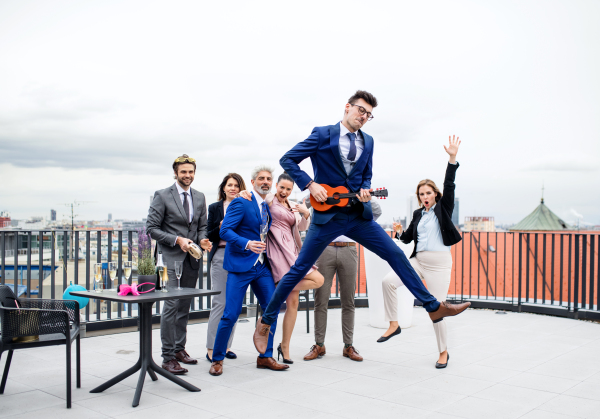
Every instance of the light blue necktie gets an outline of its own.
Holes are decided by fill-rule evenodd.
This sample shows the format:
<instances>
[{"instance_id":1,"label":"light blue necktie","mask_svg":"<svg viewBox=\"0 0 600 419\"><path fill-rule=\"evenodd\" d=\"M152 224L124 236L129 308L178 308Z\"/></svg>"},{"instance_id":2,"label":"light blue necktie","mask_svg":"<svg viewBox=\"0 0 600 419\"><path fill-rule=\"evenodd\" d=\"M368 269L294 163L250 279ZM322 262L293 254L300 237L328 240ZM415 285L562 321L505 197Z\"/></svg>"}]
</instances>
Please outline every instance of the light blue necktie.
<instances>
[{"instance_id":1,"label":"light blue necktie","mask_svg":"<svg viewBox=\"0 0 600 419\"><path fill-rule=\"evenodd\" d=\"M267 225L268 225L268 218L267 205L265 201L264 200L261 204L261 230L262 232L263 227Z\"/></svg>"}]
</instances>

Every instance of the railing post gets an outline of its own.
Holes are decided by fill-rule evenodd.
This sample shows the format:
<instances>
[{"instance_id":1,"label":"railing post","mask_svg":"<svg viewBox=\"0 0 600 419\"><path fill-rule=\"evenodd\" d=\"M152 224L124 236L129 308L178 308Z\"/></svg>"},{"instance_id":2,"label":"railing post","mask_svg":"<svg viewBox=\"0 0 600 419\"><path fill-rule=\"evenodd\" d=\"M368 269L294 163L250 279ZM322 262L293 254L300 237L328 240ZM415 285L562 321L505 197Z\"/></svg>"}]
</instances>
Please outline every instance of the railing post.
<instances>
[{"instance_id":1,"label":"railing post","mask_svg":"<svg viewBox=\"0 0 600 419\"><path fill-rule=\"evenodd\" d=\"M18 298L18 269L19 265L18 262L18 258L19 232L15 230L14 237L14 245L13 268L13 283L14 293Z\"/></svg>"},{"instance_id":2,"label":"railing post","mask_svg":"<svg viewBox=\"0 0 600 419\"><path fill-rule=\"evenodd\" d=\"M574 305L573 310L575 314L575 318L577 318L578 305L579 283L579 265L580 267L579 258L580 252L579 241L580 235L576 233L575 238L575 265L574 288Z\"/></svg>"},{"instance_id":3,"label":"railing post","mask_svg":"<svg viewBox=\"0 0 600 419\"><path fill-rule=\"evenodd\" d=\"M587 296L587 234L581 235L582 245L582 250L581 255L582 253L581 274L581 308L585 310L588 301Z\"/></svg>"},{"instance_id":4,"label":"railing post","mask_svg":"<svg viewBox=\"0 0 600 419\"><path fill-rule=\"evenodd\" d=\"M63 292L66 290L67 286L68 279L67 272L68 268L69 252L69 235L67 230L66 229L63 233Z\"/></svg>"},{"instance_id":5,"label":"railing post","mask_svg":"<svg viewBox=\"0 0 600 419\"><path fill-rule=\"evenodd\" d=\"M43 269L44 265L43 261L44 241L44 232L40 230L39 235L39 249L38 258L39 256L38 265L38 298L43 298L43 289L44 271Z\"/></svg>"},{"instance_id":6,"label":"railing post","mask_svg":"<svg viewBox=\"0 0 600 419\"><path fill-rule=\"evenodd\" d=\"M519 233L519 243L518 247L519 259L518 283L518 300L517 304L518 308L517 312L521 312L522 308L521 298L522 282L522 243L523 233Z\"/></svg>"},{"instance_id":7,"label":"railing post","mask_svg":"<svg viewBox=\"0 0 600 419\"><path fill-rule=\"evenodd\" d=\"M87 290L91 290L90 283L91 256L91 232L87 230L85 234L86 238L86 270L85 281ZM90 303L86 307L85 317L85 321L89 323L90 317Z\"/></svg>"},{"instance_id":8,"label":"railing post","mask_svg":"<svg viewBox=\"0 0 600 419\"><path fill-rule=\"evenodd\" d=\"M5 280L5 268L6 246L6 236L5 232L1 232L0 235L0 253L1 261L0 276L1 284L4 285L6 281Z\"/></svg>"},{"instance_id":9,"label":"railing post","mask_svg":"<svg viewBox=\"0 0 600 419\"><path fill-rule=\"evenodd\" d=\"M27 239L27 293L27 297L30 298L31 296L31 273L32 251L32 232L28 230Z\"/></svg>"}]
</instances>

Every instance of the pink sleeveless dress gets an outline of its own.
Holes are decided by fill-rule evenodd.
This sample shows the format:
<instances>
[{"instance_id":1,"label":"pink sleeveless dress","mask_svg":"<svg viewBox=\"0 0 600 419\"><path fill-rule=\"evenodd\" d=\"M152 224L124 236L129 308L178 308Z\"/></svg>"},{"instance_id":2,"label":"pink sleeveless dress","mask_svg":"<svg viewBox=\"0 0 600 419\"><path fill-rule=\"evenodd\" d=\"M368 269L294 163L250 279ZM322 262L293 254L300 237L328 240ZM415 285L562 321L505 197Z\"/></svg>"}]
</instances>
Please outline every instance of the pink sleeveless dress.
<instances>
[{"instance_id":1,"label":"pink sleeveless dress","mask_svg":"<svg viewBox=\"0 0 600 419\"><path fill-rule=\"evenodd\" d=\"M291 267L295 262L302 246L302 242L300 236L299 231L305 231L310 226L310 219L306 219L298 213L294 212L279 201L275 196L270 194L266 200L272 199L272 204L270 208L272 219L271 227L267 236L266 243L267 247L266 251L271 265L272 273L275 283L278 283L284 275L288 273ZM318 268L314 265L308 273ZM293 207L295 203L289 203Z\"/></svg>"}]
</instances>

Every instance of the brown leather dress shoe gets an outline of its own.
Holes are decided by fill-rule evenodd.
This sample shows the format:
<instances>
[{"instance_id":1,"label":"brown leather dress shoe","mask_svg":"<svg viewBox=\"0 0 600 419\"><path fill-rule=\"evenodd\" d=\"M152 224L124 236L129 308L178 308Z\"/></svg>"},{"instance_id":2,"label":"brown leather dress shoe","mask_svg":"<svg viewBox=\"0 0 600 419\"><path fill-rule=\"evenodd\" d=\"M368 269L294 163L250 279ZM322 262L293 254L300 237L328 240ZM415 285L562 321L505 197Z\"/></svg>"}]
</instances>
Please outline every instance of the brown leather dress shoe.
<instances>
[{"instance_id":1,"label":"brown leather dress shoe","mask_svg":"<svg viewBox=\"0 0 600 419\"><path fill-rule=\"evenodd\" d=\"M217 376L221 375L223 372L223 362L222 360L220 361L216 361L212 362L209 372L210 375Z\"/></svg>"},{"instance_id":2,"label":"brown leather dress shoe","mask_svg":"<svg viewBox=\"0 0 600 419\"><path fill-rule=\"evenodd\" d=\"M184 350L181 351L176 353L175 356L178 361L183 363L186 364L196 364L198 363L197 359L194 359L190 357L188 353Z\"/></svg>"},{"instance_id":3,"label":"brown leather dress shoe","mask_svg":"<svg viewBox=\"0 0 600 419\"><path fill-rule=\"evenodd\" d=\"M354 361L359 361L357 362L363 361L363 357L359 355L358 351L352 346L348 347L345 347L343 351L343 356L349 358Z\"/></svg>"},{"instance_id":4,"label":"brown leather dress shoe","mask_svg":"<svg viewBox=\"0 0 600 419\"><path fill-rule=\"evenodd\" d=\"M316 359L321 357L325 355L326 354L326 350L324 345L322 346L315 344L310 349L309 353L308 353L304 356L304 360L307 361Z\"/></svg>"},{"instance_id":5,"label":"brown leather dress shoe","mask_svg":"<svg viewBox=\"0 0 600 419\"><path fill-rule=\"evenodd\" d=\"M255 347L260 354L264 354L267 349L270 330L271 326L266 324L262 323L262 317L259 317L257 322L255 331L253 336L253 340Z\"/></svg>"},{"instance_id":6,"label":"brown leather dress shoe","mask_svg":"<svg viewBox=\"0 0 600 419\"><path fill-rule=\"evenodd\" d=\"M176 375L180 375L184 374L188 372L188 370L184 368L182 368L176 359L173 359L169 361L162 364L162 368L171 373Z\"/></svg>"},{"instance_id":7,"label":"brown leather dress shoe","mask_svg":"<svg viewBox=\"0 0 600 419\"><path fill-rule=\"evenodd\" d=\"M429 313L429 315L434 324L440 321L445 317L455 316L455 315L459 314L468 308L472 304L469 302L458 304L451 304L445 301L440 303L438 310Z\"/></svg>"},{"instance_id":8,"label":"brown leather dress shoe","mask_svg":"<svg viewBox=\"0 0 600 419\"><path fill-rule=\"evenodd\" d=\"M289 365L281 364L276 361L273 357L257 357L257 368L264 369L270 369L276 371L280 371L285 370L289 368Z\"/></svg>"}]
</instances>

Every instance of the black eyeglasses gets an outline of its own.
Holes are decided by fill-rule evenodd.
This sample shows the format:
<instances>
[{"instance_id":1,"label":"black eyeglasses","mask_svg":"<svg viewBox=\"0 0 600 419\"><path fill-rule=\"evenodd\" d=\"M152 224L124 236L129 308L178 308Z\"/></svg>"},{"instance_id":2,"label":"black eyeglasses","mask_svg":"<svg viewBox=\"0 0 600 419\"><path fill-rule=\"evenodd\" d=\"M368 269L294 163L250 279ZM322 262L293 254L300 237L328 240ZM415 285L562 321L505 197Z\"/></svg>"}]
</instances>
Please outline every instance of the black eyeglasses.
<instances>
[{"instance_id":1,"label":"black eyeglasses","mask_svg":"<svg viewBox=\"0 0 600 419\"><path fill-rule=\"evenodd\" d=\"M371 112L367 112L365 108L359 105L351 104L349 105L353 106L357 106L359 111L360 115L364 115L366 114L369 121L373 119L374 117Z\"/></svg>"}]
</instances>

